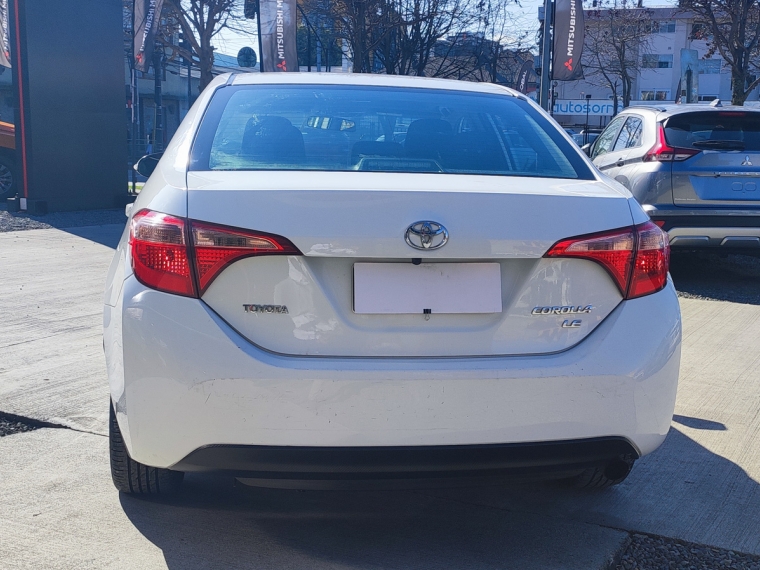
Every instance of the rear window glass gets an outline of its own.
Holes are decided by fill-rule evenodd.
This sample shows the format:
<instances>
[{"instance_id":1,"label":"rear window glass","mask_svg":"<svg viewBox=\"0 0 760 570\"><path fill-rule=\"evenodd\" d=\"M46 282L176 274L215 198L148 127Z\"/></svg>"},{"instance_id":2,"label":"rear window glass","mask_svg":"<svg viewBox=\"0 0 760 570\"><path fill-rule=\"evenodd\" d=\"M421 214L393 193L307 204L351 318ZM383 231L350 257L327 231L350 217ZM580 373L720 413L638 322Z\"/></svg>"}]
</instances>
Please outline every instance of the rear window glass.
<instances>
[{"instance_id":1,"label":"rear window glass","mask_svg":"<svg viewBox=\"0 0 760 570\"><path fill-rule=\"evenodd\" d=\"M205 115L193 149L190 170L294 170L453 173L594 179L579 154L552 124L526 102L513 97L442 90L348 86L300 85L225 86L215 94Z\"/></svg>"},{"instance_id":2,"label":"rear window glass","mask_svg":"<svg viewBox=\"0 0 760 570\"><path fill-rule=\"evenodd\" d=\"M760 150L760 113L737 111L717 111L715 112L704 112L684 113L676 115L666 121L665 128L666 139L669 144L676 147L722 150L749 150L756 151Z\"/></svg>"}]
</instances>

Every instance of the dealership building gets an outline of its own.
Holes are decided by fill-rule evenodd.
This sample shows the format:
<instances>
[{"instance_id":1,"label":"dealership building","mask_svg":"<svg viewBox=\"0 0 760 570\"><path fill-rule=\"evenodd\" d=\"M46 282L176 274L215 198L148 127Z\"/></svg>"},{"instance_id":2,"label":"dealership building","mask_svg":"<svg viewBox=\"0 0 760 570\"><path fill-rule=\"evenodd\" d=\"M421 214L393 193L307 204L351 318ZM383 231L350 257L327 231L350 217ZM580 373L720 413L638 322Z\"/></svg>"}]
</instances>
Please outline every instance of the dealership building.
<instances>
[{"instance_id":1,"label":"dealership building","mask_svg":"<svg viewBox=\"0 0 760 570\"><path fill-rule=\"evenodd\" d=\"M719 98L724 101L731 101L731 70L717 52L707 57L709 51L703 28L695 27L694 16L679 8L668 7L664 8L643 8L651 18L653 31L644 53L638 55L640 64L638 72L633 79L632 105L655 104L675 101L679 84L685 69L693 72L690 76L695 100L706 102ZM601 77L595 78L588 75L585 80L553 83L552 88L555 93L553 115L564 126L582 126L586 124L587 96L591 95L588 107L588 124L593 127L605 126L614 114L613 96ZM587 28L601 20L594 16L603 10L584 10ZM759 89L755 89L748 98L748 105L758 104ZM582 59L589 57L589 49L587 45ZM619 111L622 107L622 101L618 106Z\"/></svg>"}]
</instances>

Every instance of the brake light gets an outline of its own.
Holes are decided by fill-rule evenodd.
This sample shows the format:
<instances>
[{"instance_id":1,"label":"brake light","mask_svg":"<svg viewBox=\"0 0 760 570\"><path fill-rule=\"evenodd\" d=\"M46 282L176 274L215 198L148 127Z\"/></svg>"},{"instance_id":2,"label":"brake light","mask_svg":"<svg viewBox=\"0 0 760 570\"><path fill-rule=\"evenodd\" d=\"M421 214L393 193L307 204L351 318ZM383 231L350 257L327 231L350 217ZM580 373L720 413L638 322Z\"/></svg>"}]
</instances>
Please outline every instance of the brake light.
<instances>
[{"instance_id":1,"label":"brake light","mask_svg":"<svg viewBox=\"0 0 760 570\"><path fill-rule=\"evenodd\" d=\"M136 278L146 286L162 291L192 297L200 297L225 267L242 258L263 255L301 255L300 251L288 240L279 236L188 220L148 210L142 210L133 216L130 231L130 243L132 250L132 267Z\"/></svg>"},{"instance_id":2,"label":"brake light","mask_svg":"<svg viewBox=\"0 0 760 570\"><path fill-rule=\"evenodd\" d=\"M647 295L663 289L666 285L669 266L670 247L667 234L651 221L637 226L637 239L635 260L626 298L631 299Z\"/></svg>"},{"instance_id":3,"label":"brake light","mask_svg":"<svg viewBox=\"0 0 760 570\"><path fill-rule=\"evenodd\" d=\"M551 258L579 258L594 261L606 269L615 282L625 299L632 299L656 292L666 287L669 264L669 245L666 233L652 222L648 222L632 227L562 240L554 245L544 256Z\"/></svg>"},{"instance_id":4,"label":"brake light","mask_svg":"<svg viewBox=\"0 0 760 570\"><path fill-rule=\"evenodd\" d=\"M289 241L283 237L191 221L192 234L200 294L202 295L222 270L235 261L247 257L265 255L300 255L300 251Z\"/></svg>"},{"instance_id":5,"label":"brake light","mask_svg":"<svg viewBox=\"0 0 760 570\"><path fill-rule=\"evenodd\" d=\"M658 122L656 132L656 139L655 143L648 153L643 158L644 162L658 161L662 162L681 161L685 160L701 152L699 149L676 148L669 145L666 140L664 126Z\"/></svg>"},{"instance_id":6,"label":"brake light","mask_svg":"<svg viewBox=\"0 0 760 570\"><path fill-rule=\"evenodd\" d=\"M133 216L130 229L130 241L133 272L139 281L150 288L185 296L197 296L188 255L184 220L169 215L147 210L142 210Z\"/></svg>"}]
</instances>

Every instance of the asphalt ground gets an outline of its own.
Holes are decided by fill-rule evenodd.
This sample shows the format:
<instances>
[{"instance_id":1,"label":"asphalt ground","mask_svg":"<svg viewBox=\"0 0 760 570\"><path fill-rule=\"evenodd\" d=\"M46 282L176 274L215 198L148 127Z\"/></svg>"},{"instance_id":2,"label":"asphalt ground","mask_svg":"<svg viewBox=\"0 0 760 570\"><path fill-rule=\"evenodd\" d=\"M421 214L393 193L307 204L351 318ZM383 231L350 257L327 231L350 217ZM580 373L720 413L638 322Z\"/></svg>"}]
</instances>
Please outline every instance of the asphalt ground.
<instances>
[{"instance_id":1,"label":"asphalt ground","mask_svg":"<svg viewBox=\"0 0 760 570\"><path fill-rule=\"evenodd\" d=\"M104 275L122 228L115 225L0 232L0 411L7 415L6 437L0 437L0 568L584 568L757 568L760 550L760 398L759 307L754 258L674 253L672 276L681 294L684 329L683 359L676 413L669 437L659 450L639 461L624 484L599 492L583 492L548 483L399 491L288 491L245 487L230 478L191 474L181 495L172 502L155 503L117 494L110 481L106 437L108 396L101 343L101 306ZM21 431L13 427L21 417L65 428Z\"/></svg>"}]
</instances>

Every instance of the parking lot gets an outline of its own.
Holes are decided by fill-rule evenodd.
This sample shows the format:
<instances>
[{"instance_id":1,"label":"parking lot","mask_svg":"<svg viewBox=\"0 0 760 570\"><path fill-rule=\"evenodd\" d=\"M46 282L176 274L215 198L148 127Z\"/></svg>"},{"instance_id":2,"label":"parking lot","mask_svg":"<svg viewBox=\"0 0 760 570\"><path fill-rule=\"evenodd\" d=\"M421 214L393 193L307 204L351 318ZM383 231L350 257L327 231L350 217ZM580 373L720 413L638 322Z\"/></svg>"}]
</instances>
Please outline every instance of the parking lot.
<instances>
[{"instance_id":1,"label":"parking lot","mask_svg":"<svg viewBox=\"0 0 760 570\"><path fill-rule=\"evenodd\" d=\"M636 557L678 556L635 549L644 541L657 542L659 536L704 546L684 546L686 553L729 561L694 567L760 568L760 397L760 258L738 255L674 254L671 273L681 296L684 333L679 393L670 436L659 450L638 462L631 476L620 486L598 492L578 492L556 484L512 483L493 487L412 490L290 491L245 487L231 478L189 475L181 496L171 502L157 503L118 495L110 481L106 433L108 395L101 341L101 303L105 273L122 229L117 221L117 212L103 213L100 219L61 215L53 220L57 229L11 219L0 214L0 276L0 412L17 417L26 430L0 438L0 564L5 568L563 568L608 568ZM666 542L662 549L669 551L682 543Z\"/></svg>"}]
</instances>

